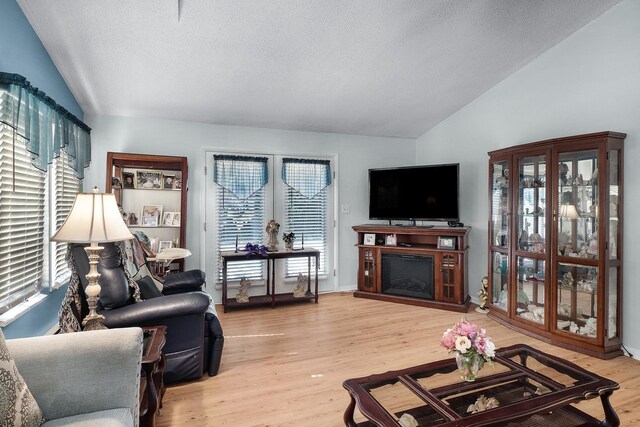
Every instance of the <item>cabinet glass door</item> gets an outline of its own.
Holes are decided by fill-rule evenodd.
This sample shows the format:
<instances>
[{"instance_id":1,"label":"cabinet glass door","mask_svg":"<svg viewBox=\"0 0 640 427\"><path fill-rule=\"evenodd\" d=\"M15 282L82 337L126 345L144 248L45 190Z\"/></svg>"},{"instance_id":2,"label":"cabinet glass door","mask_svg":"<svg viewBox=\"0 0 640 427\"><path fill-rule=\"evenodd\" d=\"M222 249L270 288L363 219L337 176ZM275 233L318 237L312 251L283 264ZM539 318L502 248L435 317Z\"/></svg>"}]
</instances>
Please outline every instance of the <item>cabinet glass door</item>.
<instances>
[{"instance_id":1,"label":"cabinet glass door","mask_svg":"<svg viewBox=\"0 0 640 427\"><path fill-rule=\"evenodd\" d=\"M518 257L517 266L517 272L518 282L516 316L538 324L545 324L545 261L523 257Z\"/></svg>"},{"instance_id":2,"label":"cabinet glass door","mask_svg":"<svg viewBox=\"0 0 640 427\"><path fill-rule=\"evenodd\" d=\"M491 215L492 245L506 249L508 246L508 240L509 232L508 228L509 204L509 163L506 161L492 163L492 178L491 201Z\"/></svg>"},{"instance_id":3,"label":"cabinet glass door","mask_svg":"<svg viewBox=\"0 0 640 427\"><path fill-rule=\"evenodd\" d=\"M491 299L493 307L501 310L508 311L508 282L508 255L498 252L492 252L492 268Z\"/></svg>"},{"instance_id":4,"label":"cabinet glass door","mask_svg":"<svg viewBox=\"0 0 640 427\"><path fill-rule=\"evenodd\" d=\"M558 251L559 255L589 259L596 259L598 255L598 215L599 209L598 192L598 153L596 149L576 152L561 153L558 168L558 238Z\"/></svg>"},{"instance_id":5,"label":"cabinet glass door","mask_svg":"<svg viewBox=\"0 0 640 427\"><path fill-rule=\"evenodd\" d=\"M523 157L518 160L518 191L517 220L518 249L531 252L544 253L546 240L545 225L547 168L545 155Z\"/></svg>"},{"instance_id":6,"label":"cabinet glass door","mask_svg":"<svg viewBox=\"0 0 640 427\"><path fill-rule=\"evenodd\" d=\"M597 311L598 268L568 263L559 263L557 271L557 329L588 338L597 338Z\"/></svg>"},{"instance_id":7,"label":"cabinet glass door","mask_svg":"<svg viewBox=\"0 0 640 427\"><path fill-rule=\"evenodd\" d=\"M620 255L618 249L618 244L621 238L619 224L619 193L621 184L620 163L620 150L611 150L609 153L609 244L608 246L609 258L613 260L620 260Z\"/></svg>"}]
</instances>

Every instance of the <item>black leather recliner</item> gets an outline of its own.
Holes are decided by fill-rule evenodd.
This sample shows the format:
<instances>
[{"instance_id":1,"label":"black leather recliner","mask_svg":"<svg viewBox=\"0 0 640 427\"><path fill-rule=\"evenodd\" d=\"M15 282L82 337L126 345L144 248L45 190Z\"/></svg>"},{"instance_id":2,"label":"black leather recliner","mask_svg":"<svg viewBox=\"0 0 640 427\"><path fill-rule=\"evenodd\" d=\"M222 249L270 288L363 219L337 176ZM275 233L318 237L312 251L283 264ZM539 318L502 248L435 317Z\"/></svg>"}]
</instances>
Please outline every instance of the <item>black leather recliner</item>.
<instances>
[{"instance_id":1,"label":"black leather recliner","mask_svg":"<svg viewBox=\"0 0 640 427\"><path fill-rule=\"evenodd\" d=\"M101 275L99 282L101 289L97 312L105 317L104 323L108 328L153 326L162 325L167 327L164 351L167 363L164 372L164 382L168 383L199 378L206 372L211 376L218 374L224 340L222 329L209 295L201 290L205 280L205 274L198 269L166 276L162 293L155 297L135 303L131 291L124 269L118 247L112 243L103 243L97 270ZM79 244L70 245L83 292L88 283L85 277L89 270L89 261L83 245ZM88 312L85 296L81 295L83 319Z\"/></svg>"}]
</instances>

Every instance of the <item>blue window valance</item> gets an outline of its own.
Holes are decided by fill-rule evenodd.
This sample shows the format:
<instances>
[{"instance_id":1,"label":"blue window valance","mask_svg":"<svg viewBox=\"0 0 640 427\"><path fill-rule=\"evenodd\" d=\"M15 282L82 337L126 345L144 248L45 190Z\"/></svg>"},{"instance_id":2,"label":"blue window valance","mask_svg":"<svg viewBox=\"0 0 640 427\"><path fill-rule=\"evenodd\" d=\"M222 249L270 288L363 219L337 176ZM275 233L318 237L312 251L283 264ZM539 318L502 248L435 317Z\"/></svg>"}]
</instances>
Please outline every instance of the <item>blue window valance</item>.
<instances>
[{"instance_id":1,"label":"blue window valance","mask_svg":"<svg viewBox=\"0 0 640 427\"><path fill-rule=\"evenodd\" d=\"M80 120L49 97L43 92L34 87L21 75L0 72L0 122L10 127L13 131L14 135L24 140L27 149L31 154L32 165L41 171L46 172L50 163L59 156L62 149L69 155L70 164L78 179L84 179L84 169L90 165L91 157L90 128Z\"/></svg>"},{"instance_id":2,"label":"blue window valance","mask_svg":"<svg viewBox=\"0 0 640 427\"><path fill-rule=\"evenodd\" d=\"M308 198L312 198L319 193L325 188L331 184L330 160L309 159L283 158L282 175L282 181Z\"/></svg>"},{"instance_id":3,"label":"blue window valance","mask_svg":"<svg viewBox=\"0 0 640 427\"><path fill-rule=\"evenodd\" d=\"M268 181L267 157L261 157L230 155L214 155L214 169L213 178L215 182L235 195L238 199L246 199L262 188Z\"/></svg>"}]
</instances>

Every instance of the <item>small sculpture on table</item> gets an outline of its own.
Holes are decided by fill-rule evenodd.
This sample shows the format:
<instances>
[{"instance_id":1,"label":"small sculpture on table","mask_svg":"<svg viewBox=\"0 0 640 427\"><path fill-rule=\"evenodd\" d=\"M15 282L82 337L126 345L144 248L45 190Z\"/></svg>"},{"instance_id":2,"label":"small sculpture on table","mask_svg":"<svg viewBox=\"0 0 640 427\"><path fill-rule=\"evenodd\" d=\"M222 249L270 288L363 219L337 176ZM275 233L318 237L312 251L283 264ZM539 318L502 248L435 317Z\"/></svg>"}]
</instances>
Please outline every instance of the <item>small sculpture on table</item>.
<instances>
[{"instance_id":1,"label":"small sculpture on table","mask_svg":"<svg viewBox=\"0 0 640 427\"><path fill-rule=\"evenodd\" d=\"M293 296L297 298L305 297L306 295L307 290L306 289L308 281L307 276L302 274L301 272L297 277L297 285L295 289L293 291Z\"/></svg>"},{"instance_id":2,"label":"small sculpture on table","mask_svg":"<svg viewBox=\"0 0 640 427\"><path fill-rule=\"evenodd\" d=\"M273 252L278 252L278 233L280 228L280 224L274 219L271 219L267 224L265 230L268 235L268 240L267 245L268 251Z\"/></svg>"},{"instance_id":3,"label":"small sculpture on table","mask_svg":"<svg viewBox=\"0 0 640 427\"><path fill-rule=\"evenodd\" d=\"M486 306L488 298L488 276L483 276L481 283L481 288L478 294L481 303L479 307L476 308L476 311L480 313L487 314L488 310Z\"/></svg>"},{"instance_id":4,"label":"small sculpture on table","mask_svg":"<svg viewBox=\"0 0 640 427\"><path fill-rule=\"evenodd\" d=\"M238 292L236 296L236 301L239 303L248 303L249 301L248 290L252 282L245 277L242 277L240 283L240 287Z\"/></svg>"}]
</instances>

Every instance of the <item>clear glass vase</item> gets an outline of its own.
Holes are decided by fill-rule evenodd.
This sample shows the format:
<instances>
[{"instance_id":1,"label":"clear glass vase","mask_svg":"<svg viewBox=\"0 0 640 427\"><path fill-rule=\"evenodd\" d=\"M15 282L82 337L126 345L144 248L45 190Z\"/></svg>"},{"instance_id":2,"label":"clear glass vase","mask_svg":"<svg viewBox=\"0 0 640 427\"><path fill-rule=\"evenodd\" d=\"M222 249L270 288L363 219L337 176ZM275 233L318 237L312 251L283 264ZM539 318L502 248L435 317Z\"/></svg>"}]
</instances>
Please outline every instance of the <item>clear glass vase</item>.
<instances>
[{"instance_id":1,"label":"clear glass vase","mask_svg":"<svg viewBox=\"0 0 640 427\"><path fill-rule=\"evenodd\" d=\"M476 353L470 354L469 353L463 354L456 351L456 361L459 371L461 378L465 381L471 382L475 380L479 371L483 367L485 360L482 356Z\"/></svg>"}]
</instances>

